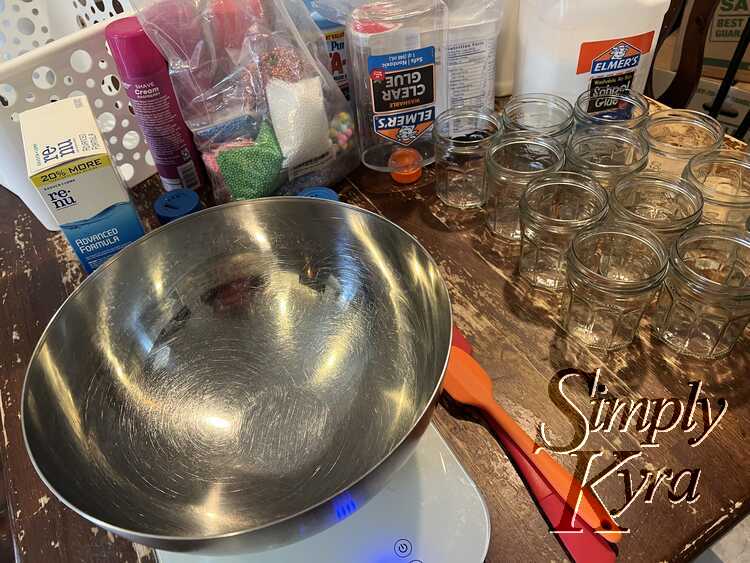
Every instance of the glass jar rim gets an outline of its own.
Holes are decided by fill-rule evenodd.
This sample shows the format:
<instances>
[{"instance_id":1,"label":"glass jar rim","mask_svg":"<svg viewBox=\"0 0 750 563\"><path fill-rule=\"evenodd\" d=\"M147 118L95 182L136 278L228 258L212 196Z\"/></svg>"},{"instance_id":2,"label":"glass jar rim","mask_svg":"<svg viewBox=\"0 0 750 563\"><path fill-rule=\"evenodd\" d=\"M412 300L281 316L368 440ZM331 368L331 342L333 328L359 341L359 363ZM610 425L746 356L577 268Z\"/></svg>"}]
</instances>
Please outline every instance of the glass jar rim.
<instances>
[{"instance_id":1,"label":"glass jar rim","mask_svg":"<svg viewBox=\"0 0 750 563\"><path fill-rule=\"evenodd\" d=\"M578 129L569 139L566 149L566 158L574 165L580 168L588 168L592 173L607 174L625 174L638 171L647 164L649 153L649 146L639 132L631 129L615 125L607 125L605 126L589 126ZM608 138L620 140L641 152L631 164L600 164L586 159L576 152L575 148L577 144L593 138Z\"/></svg>"},{"instance_id":2,"label":"glass jar rim","mask_svg":"<svg viewBox=\"0 0 750 563\"><path fill-rule=\"evenodd\" d=\"M522 215L528 215L534 222L544 224L545 228L560 232L574 231L594 225L606 217L609 208L607 193L596 180L589 176L575 172L563 171L550 173L532 180L523 191L519 203L519 208ZM576 187L593 195L599 204L597 210L588 217L577 219L561 219L549 216L534 208L529 199L535 192L543 190L552 186L558 186L562 184Z\"/></svg>"},{"instance_id":3,"label":"glass jar rim","mask_svg":"<svg viewBox=\"0 0 750 563\"><path fill-rule=\"evenodd\" d=\"M693 155L719 148L724 138L724 128L718 121L711 117L698 111L685 109L664 109L651 114L643 130L643 134L650 147L662 152L681 152ZM715 140L712 144L699 147L688 147L680 146L654 138L650 131L653 124L677 124L688 125L699 128L713 136Z\"/></svg>"},{"instance_id":4,"label":"glass jar rim","mask_svg":"<svg viewBox=\"0 0 750 563\"><path fill-rule=\"evenodd\" d=\"M485 144L491 144L501 132L501 124L497 117L493 111L485 108L465 106L446 110L437 116L433 130L435 138L440 140L445 141L457 146L475 146ZM456 140L440 132L440 126L454 119L467 118L472 117L485 120L495 128L494 132L481 140L473 141L466 141Z\"/></svg>"},{"instance_id":5,"label":"glass jar rim","mask_svg":"<svg viewBox=\"0 0 750 563\"><path fill-rule=\"evenodd\" d=\"M574 109L568 100L557 95L545 93L528 93L512 96L504 106L502 114L502 122L505 128L510 131L529 131L551 136L555 136L572 129L574 122ZM521 123L512 118L511 113L526 104L531 104L546 103L561 110L567 116L557 124L545 127L539 127L531 128Z\"/></svg>"},{"instance_id":6,"label":"glass jar rim","mask_svg":"<svg viewBox=\"0 0 750 563\"><path fill-rule=\"evenodd\" d=\"M574 106L574 114L581 121L605 125L607 124L616 125L619 123L635 123L634 127L645 123L649 116L649 103L645 96L634 90L627 89L615 94L608 94L592 95L589 90L582 92L578 97ZM585 108L592 99L598 99L601 98L608 98L624 100L630 102L633 106L642 110L642 113L636 117L625 120L618 120L602 118L588 112Z\"/></svg>"},{"instance_id":7,"label":"glass jar rim","mask_svg":"<svg viewBox=\"0 0 750 563\"><path fill-rule=\"evenodd\" d=\"M556 171L564 164L565 154L564 148L558 141L551 137L528 131L515 131L517 132L506 133L496 137L494 142L489 149L485 160L489 169L493 174L498 175L519 176L529 178ZM548 167L541 170L533 170L527 171L504 167L496 162L493 156L502 149L514 144L520 144L523 143L531 143L546 149L558 159L555 166Z\"/></svg>"},{"instance_id":8,"label":"glass jar rim","mask_svg":"<svg viewBox=\"0 0 750 563\"><path fill-rule=\"evenodd\" d=\"M640 293L658 287L666 276L669 262L668 253L659 239L654 233L641 225L619 221L614 221L603 225L598 225L581 231L573 238L568 255L568 264L569 270L578 273L592 286L604 291L613 290L623 293ZM635 281L629 281L615 280L602 275L586 266L581 259L578 246L583 241L591 237L604 235L615 234L630 238L634 238L647 245L658 259L661 266L658 271L644 279Z\"/></svg>"},{"instance_id":9,"label":"glass jar rim","mask_svg":"<svg viewBox=\"0 0 750 563\"><path fill-rule=\"evenodd\" d=\"M659 232L678 232L697 223L701 219L704 200L701 191L690 182L684 179L653 172L647 172L625 176L615 184L610 194L610 208L625 220L634 222ZM694 210L690 215L679 219L655 220L643 217L625 207L622 203L622 195L626 190L635 189L645 184L655 185L673 193L677 193L690 201Z\"/></svg>"},{"instance_id":10,"label":"glass jar rim","mask_svg":"<svg viewBox=\"0 0 750 563\"><path fill-rule=\"evenodd\" d=\"M750 252L750 234L744 233L735 227L727 225L700 225L689 229L674 241L671 247L669 260L672 271L676 272L691 288L698 291L744 299L750 299L750 286L744 287L732 287L709 279L689 267L684 260L684 250L686 245L701 239L719 239L731 241L737 245L746 247Z\"/></svg>"},{"instance_id":11,"label":"glass jar rim","mask_svg":"<svg viewBox=\"0 0 750 563\"><path fill-rule=\"evenodd\" d=\"M687 179L698 187L702 193L705 200L714 203L718 203L724 206L730 206L745 207L750 205L750 195L743 197L725 197L717 196L713 190L708 189L703 181L699 180L697 172L697 167L708 164L733 164L746 170L750 176L750 155L740 151L729 149L718 149L697 154L690 159L683 174Z\"/></svg>"}]
</instances>

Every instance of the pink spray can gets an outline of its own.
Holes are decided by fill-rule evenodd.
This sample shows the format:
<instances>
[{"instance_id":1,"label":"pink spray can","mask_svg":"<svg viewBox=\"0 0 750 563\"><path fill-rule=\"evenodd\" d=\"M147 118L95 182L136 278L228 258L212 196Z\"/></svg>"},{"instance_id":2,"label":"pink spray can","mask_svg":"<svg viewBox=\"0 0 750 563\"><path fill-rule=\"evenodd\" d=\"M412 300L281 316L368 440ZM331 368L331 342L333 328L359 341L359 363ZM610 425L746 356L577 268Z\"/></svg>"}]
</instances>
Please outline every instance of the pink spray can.
<instances>
[{"instance_id":1,"label":"pink spray can","mask_svg":"<svg viewBox=\"0 0 750 563\"><path fill-rule=\"evenodd\" d=\"M192 135L181 115L177 99L170 79L167 62L147 35L136 17L128 17L111 22L106 29L106 39L117 67L122 83L150 150L162 182L166 190L185 188L197 190L206 183L204 170L200 155L193 141Z\"/></svg>"}]
</instances>

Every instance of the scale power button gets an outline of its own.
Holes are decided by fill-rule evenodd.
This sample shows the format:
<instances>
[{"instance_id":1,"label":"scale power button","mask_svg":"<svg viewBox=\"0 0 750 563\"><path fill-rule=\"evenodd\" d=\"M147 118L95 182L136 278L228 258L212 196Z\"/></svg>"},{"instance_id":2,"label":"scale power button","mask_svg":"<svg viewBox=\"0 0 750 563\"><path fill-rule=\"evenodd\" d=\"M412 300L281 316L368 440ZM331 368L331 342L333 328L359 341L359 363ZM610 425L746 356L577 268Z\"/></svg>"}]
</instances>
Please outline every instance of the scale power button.
<instances>
[{"instance_id":1,"label":"scale power button","mask_svg":"<svg viewBox=\"0 0 750 563\"><path fill-rule=\"evenodd\" d=\"M394 547L394 551L396 555L400 558L406 558L410 556L412 552L412 545L410 541L406 539L400 539L395 542Z\"/></svg>"}]
</instances>

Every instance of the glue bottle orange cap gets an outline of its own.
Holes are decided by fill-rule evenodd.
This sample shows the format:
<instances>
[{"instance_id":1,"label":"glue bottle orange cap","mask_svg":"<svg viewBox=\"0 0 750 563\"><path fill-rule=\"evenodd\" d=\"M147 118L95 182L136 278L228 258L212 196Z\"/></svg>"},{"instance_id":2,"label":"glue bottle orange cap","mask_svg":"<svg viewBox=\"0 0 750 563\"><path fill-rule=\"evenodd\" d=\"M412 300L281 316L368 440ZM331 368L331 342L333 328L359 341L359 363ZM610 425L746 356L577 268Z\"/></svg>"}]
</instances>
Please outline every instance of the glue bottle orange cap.
<instances>
[{"instance_id":1,"label":"glue bottle orange cap","mask_svg":"<svg viewBox=\"0 0 750 563\"><path fill-rule=\"evenodd\" d=\"M417 150L410 148L397 148L391 155L388 163L391 170L390 174L392 179L399 184L409 184L417 181L422 176L423 160L421 155Z\"/></svg>"}]
</instances>

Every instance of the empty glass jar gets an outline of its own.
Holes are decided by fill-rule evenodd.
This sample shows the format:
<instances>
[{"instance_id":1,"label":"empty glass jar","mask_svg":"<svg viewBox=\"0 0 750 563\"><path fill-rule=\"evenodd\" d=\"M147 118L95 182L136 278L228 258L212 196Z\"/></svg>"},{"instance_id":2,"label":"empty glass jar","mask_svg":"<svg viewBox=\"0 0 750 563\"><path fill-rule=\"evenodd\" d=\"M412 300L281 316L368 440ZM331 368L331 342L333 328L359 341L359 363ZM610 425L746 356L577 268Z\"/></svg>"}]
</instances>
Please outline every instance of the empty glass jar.
<instances>
[{"instance_id":1,"label":"empty glass jar","mask_svg":"<svg viewBox=\"0 0 750 563\"><path fill-rule=\"evenodd\" d=\"M691 158L699 153L718 149L723 141L724 130L719 122L707 115L696 111L680 109L669 109L656 112L652 114L643 130L644 137L648 143L650 151L648 169L658 171L673 176L681 176L686 165Z\"/></svg>"},{"instance_id":2,"label":"empty glass jar","mask_svg":"<svg viewBox=\"0 0 750 563\"><path fill-rule=\"evenodd\" d=\"M524 94L511 97L504 108L502 121L504 132L521 131L532 131L538 134L551 136L564 145L572 130L574 122L572 105L564 98L550 94Z\"/></svg>"},{"instance_id":3,"label":"empty glass jar","mask_svg":"<svg viewBox=\"0 0 750 563\"><path fill-rule=\"evenodd\" d=\"M566 148L566 160L568 169L590 175L596 179L607 191L623 176L643 170L648 162L648 146L642 136L635 130L609 125L611 126L590 126L577 129L570 139Z\"/></svg>"},{"instance_id":4,"label":"empty glass jar","mask_svg":"<svg viewBox=\"0 0 750 563\"><path fill-rule=\"evenodd\" d=\"M614 94L606 93L597 93L593 94L587 90L579 96L574 107L574 115L577 127L593 125L615 125L633 129L641 127L646 123L649 113L649 104L646 98L640 93L630 90L625 90Z\"/></svg>"},{"instance_id":5,"label":"empty glass jar","mask_svg":"<svg viewBox=\"0 0 750 563\"><path fill-rule=\"evenodd\" d=\"M683 176L698 187L702 191L704 199L703 223L732 225L742 229L750 217L750 156L743 152L728 150L718 150L697 155L691 159L685 169Z\"/></svg>"},{"instance_id":6,"label":"empty glass jar","mask_svg":"<svg viewBox=\"0 0 750 563\"><path fill-rule=\"evenodd\" d=\"M666 248L685 230L700 223L703 206L703 198L700 191L691 183L680 178L674 178L653 172L647 172L628 176L619 181L610 193L610 206L613 219L637 223L648 228L660 237Z\"/></svg>"},{"instance_id":7,"label":"empty glass jar","mask_svg":"<svg viewBox=\"0 0 750 563\"><path fill-rule=\"evenodd\" d=\"M714 359L727 355L732 349L750 319L750 234L728 226L702 225L689 230L680 236L670 250L669 272L659 298L653 324L656 335L670 347L679 353L703 359Z\"/></svg>"},{"instance_id":8,"label":"empty glass jar","mask_svg":"<svg viewBox=\"0 0 750 563\"><path fill-rule=\"evenodd\" d=\"M488 149L499 133L500 125L497 118L490 112L478 109L460 108L444 112L438 117L433 132L435 144L436 195L446 204L458 208L470 208L483 206L487 200L485 180L485 157Z\"/></svg>"},{"instance_id":9,"label":"empty glass jar","mask_svg":"<svg viewBox=\"0 0 750 563\"><path fill-rule=\"evenodd\" d=\"M538 135L532 132L515 132L500 136L497 141L489 150L486 160L487 167L486 178L488 191L487 214L487 224L490 231L497 236L509 242L520 242L519 203L521 194L531 180L549 173L560 170L564 163L564 149L562 145L550 137Z\"/></svg>"},{"instance_id":10,"label":"empty glass jar","mask_svg":"<svg viewBox=\"0 0 750 563\"><path fill-rule=\"evenodd\" d=\"M651 300L663 281L667 271L668 255L659 239L646 228L633 224L615 222L594 227L578 233L574 238L567 256L567 276L568 284L563 312L563 322L565 330L588 346L609 351L625 347L633 340L645 307Z\"/></svg>"},{"instance_id":11,"label":"empty glass jar","mask_svg":"<svg viewBox=\"0 0 750 563\"><path fill-rule=\"evenodd\" d=\"M573 172L555 172L534 180L525 188L520 201L520 213L522 233L519 272L521 276L534 286L555 290L563 288L566 282L566 254L575 233L600 222L606 217L608 209L607 194L599 184L589 177Z\"/></svg>"}]
</instances>

